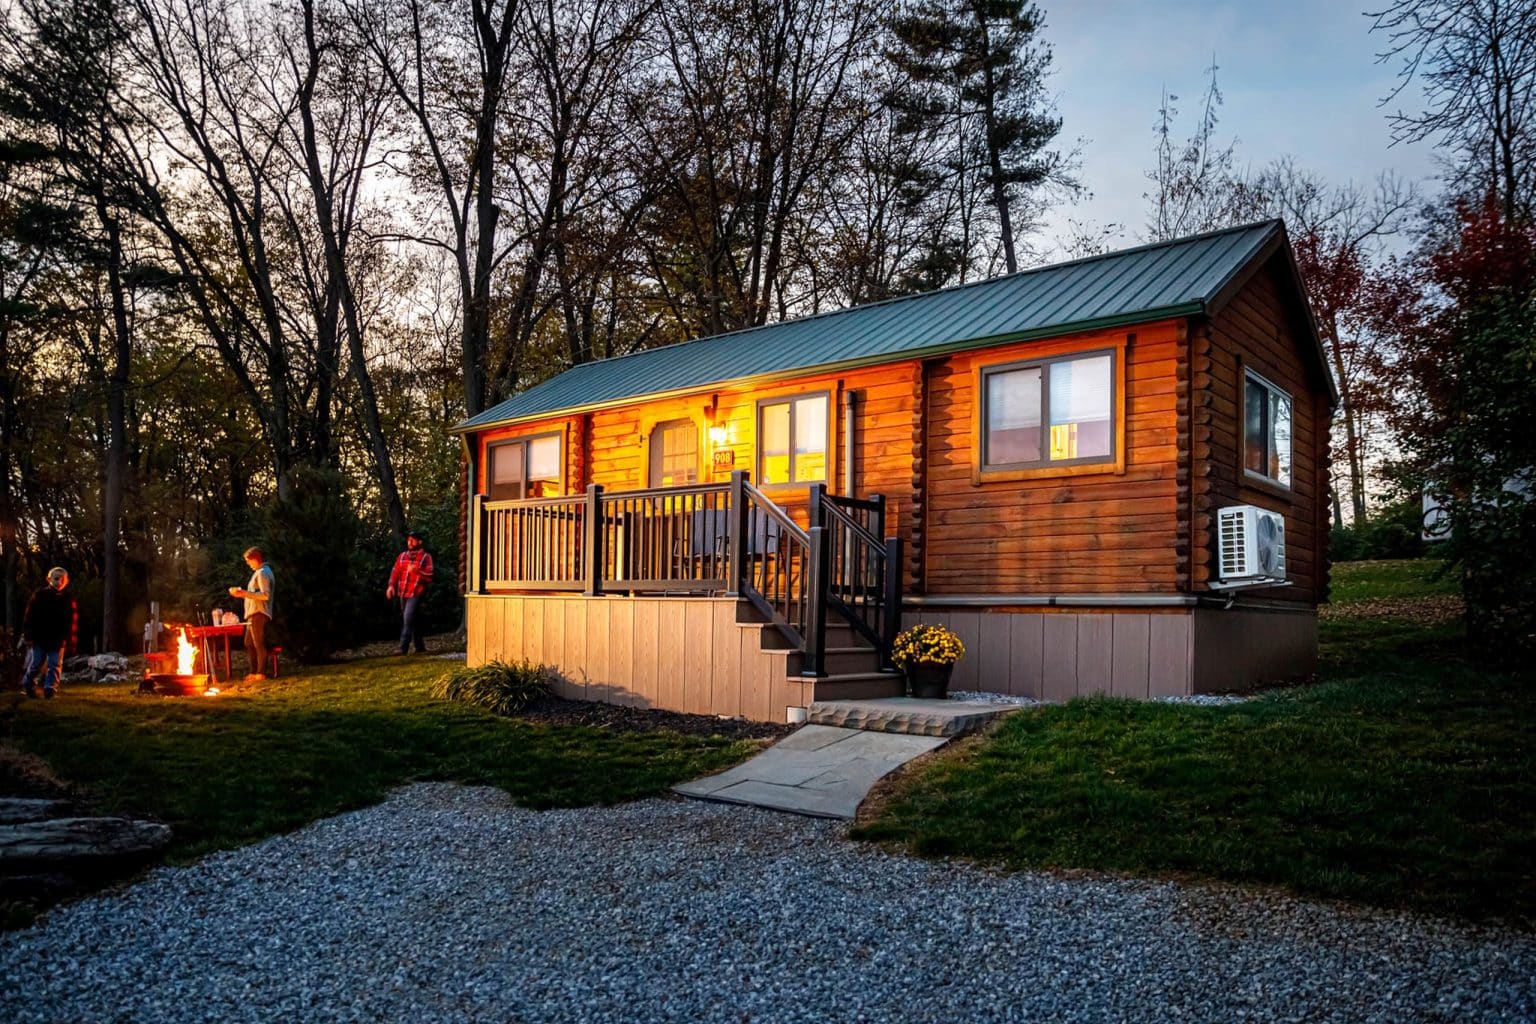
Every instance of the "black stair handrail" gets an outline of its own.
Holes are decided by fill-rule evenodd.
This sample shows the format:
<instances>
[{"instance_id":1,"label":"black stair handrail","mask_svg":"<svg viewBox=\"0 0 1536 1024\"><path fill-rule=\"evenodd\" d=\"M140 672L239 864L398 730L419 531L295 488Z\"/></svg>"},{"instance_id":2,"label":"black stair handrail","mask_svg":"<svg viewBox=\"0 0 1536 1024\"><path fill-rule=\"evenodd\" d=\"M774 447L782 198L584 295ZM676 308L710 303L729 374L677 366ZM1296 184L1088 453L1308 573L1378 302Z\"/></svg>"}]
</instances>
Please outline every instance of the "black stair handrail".
<instances>
[{"instance_id":1,"label":"black stair handrail","mask_svg":"<svg viewBox=\"0 0 1536 1024\"><path fill-rule=\"evenodd\" d=\"M885 519L885 498L879 494L863 499L829 494L824 485L813 485L811 492L810 523L826 535L828 570L823 574L824 604L843 618L878 650L882 669L892 669L891 654L900 625L902 544L898 537L882 537Z\"/></svg>"},{"instance_id":2,"label":"black stair handrail","mask_svg":"<svg viewBox=\"0 0 1536 1024\"><path fill-rule=\"evenodd\" d=\"M731 578L737 585L737 592L802 652L802 676L820 676L824 662L826 610L825 594L829 557L826 533L819 526L804 530L781 508L749 482L746 471L734 471L731 478L731 527L729 534Z\"/></svg>"}]
</instances>

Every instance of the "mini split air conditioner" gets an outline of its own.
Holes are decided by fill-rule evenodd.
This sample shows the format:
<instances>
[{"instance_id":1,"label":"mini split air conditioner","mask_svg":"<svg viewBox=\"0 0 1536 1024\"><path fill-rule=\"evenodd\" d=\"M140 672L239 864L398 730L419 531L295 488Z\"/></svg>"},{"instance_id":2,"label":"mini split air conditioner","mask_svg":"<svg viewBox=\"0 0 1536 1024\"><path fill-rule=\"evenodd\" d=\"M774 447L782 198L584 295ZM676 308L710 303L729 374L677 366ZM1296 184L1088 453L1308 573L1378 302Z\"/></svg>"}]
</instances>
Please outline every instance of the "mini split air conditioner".
<instances>
[{"instance_id":1,"label":"mini split air conditioner","mask_svg":"<svg viewBox=\"0 0 1536 1024\"><path fill-rule=\"evenodd\" d=\"M1286 581L1284 516L1278 513L1250 505L1242 505L1218 509L1218 581L1211 584L1216 589L1283 585Z\"/></svg>"}]
</instances>

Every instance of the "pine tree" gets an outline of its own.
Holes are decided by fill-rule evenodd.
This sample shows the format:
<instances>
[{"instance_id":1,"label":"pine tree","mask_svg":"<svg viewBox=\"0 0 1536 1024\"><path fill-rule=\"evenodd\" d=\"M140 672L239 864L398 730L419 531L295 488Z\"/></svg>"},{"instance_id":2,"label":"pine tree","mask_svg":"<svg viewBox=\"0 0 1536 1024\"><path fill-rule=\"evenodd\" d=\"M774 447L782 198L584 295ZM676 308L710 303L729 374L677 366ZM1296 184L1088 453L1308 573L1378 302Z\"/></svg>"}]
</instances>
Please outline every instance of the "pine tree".
<instances>
[{"instance_id":1,"label":"pine tree","mask_svg":"<svg viewBox=\"0 0 1536 1024\"><path fill-rule=\"evenodd\" d=\"M1025 193L1054 181L1066 183L1061 155L1047 149L1061 129L1061 120L1051 114L1044 88L1052 50L1039 36L1044 24L1041 9L1025 0L918 0L893 18L890 27L895 42L886 55L911 83L888 98L912 130L949 127L958 141L954 158L957 172L972 172L991 193L1008 272L1018 270L1014 230L1014 203Z\"/></svg>"}]
</instances>

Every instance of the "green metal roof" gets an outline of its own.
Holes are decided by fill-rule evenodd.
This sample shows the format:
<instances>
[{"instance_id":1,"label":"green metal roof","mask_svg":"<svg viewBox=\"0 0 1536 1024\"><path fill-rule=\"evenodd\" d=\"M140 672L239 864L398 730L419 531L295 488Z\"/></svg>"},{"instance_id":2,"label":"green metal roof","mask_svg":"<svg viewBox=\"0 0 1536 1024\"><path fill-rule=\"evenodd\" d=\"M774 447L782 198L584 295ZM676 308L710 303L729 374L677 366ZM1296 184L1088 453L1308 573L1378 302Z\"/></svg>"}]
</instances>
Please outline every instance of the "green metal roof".
<instances>
[{"instance_id":1,"label":"green metal roof","mask_svg":"<svg viewBox=\"0 0 1536 1024\"><path fill-rule=\"evenodd\" d=\"M1223 288L1285 229L1279 220L1260 223L1028 270L984 281L671 345L576 366L468 419L455 429L460 432L563 412L615 405L647 397L701 390L734 381L889 362L1015 340L1144 322L1165 317L1206 313Z\"/></svg>"}]
</instances>

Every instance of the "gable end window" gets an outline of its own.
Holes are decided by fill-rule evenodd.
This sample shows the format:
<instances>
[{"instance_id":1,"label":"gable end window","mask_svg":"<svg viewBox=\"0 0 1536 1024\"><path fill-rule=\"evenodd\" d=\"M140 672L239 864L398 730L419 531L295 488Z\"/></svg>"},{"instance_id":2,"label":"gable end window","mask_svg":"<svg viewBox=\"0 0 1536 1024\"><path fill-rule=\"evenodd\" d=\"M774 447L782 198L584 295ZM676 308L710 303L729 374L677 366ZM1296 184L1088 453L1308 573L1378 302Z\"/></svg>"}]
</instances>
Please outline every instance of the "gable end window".
<instances>
[{"instance_id":1,"label":"gable end window","mask_svg":"<svg viewBox=\"0 0 1536 1024\"><path fill-rule=\"evenodd\" d=\"M562 493L562 447L560 434L549 434L530 438L493 444L488 447L487 495L493 501L557 496Z\"/></svg>"},{"instance_id":2,"label":"gable end window","mask_svg":"<svg viewBox=\"0 0 1536 1024\"><path fill-rule=\"evenodd\" d=\"M823 392L808 395L762 400L758 405L758 455L757 482L763 486L823 482L828 481L829 421L829 394Z\"/></svg>"},{"instance_id":3,"label":"gable end window","mask_svg":"<svg viewBox=\"0 0 1536 1024\"><path fill-rule=\"evenodd\" d=\"M1292 485L1293 405L1291 396L1255 373L1246 370L1244 383L1243 458L1245 472L1288 488Z\"/></svg>"},{"instance_id":4,"label":"gable end window","mask_svg":"<svg viewBox=\"0 0 1536 1024\"><path fill-rule=\"evenodd\" d=\"M987 367L981 371L981 469L1005 470L1115 462L1116 353L1094 352L1044 360Z\"/></svg>"}]
</instances>

